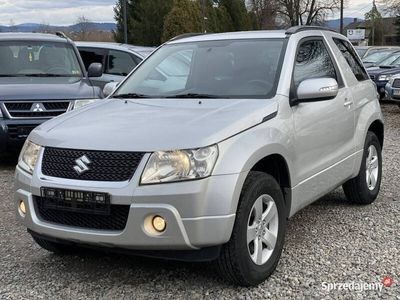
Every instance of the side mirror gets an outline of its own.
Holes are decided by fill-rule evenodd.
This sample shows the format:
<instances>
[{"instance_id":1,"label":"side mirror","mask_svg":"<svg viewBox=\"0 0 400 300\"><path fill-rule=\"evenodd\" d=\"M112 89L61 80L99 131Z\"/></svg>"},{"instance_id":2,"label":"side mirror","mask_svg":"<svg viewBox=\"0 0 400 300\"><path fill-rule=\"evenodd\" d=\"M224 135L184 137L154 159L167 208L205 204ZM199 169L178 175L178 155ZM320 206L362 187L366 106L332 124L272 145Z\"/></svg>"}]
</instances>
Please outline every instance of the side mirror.
<instances>
[{"instance_id":1,"label":"side mirror","mask_svg":"<svg viewBox=\"0 0 400 300\"><path fill-rule=\"evenodd\" d=\"M308 79L301 82L297 90L297 103L306 102L322 101L332 99L336 97L339 91L338 84L336 80L332 78L317 78L315 79Z\"/></svg>"},{"instance_id":2,"label":"side mirror","mask_svg":"<svg viewBox=\"0 0 400 300\"><path fill-rule=\"evenodd\" d=\"M100 63L93 63L89 65L88 72L88 76L89 78L96 77L101 77L103 74L103 65Z\"/></svg>"},{"instance_id":3,"label":"side mirror","mask_svg":"<svg viewBox=\"0 0 400 300\"><path fill-rule=\"evenodd\" d=\"M115 90L119 83L117 82L110 82L108 83L104 86L103 91L104 97L107 97L112 94L113 91Z\"/></svg>"}]
</instances>

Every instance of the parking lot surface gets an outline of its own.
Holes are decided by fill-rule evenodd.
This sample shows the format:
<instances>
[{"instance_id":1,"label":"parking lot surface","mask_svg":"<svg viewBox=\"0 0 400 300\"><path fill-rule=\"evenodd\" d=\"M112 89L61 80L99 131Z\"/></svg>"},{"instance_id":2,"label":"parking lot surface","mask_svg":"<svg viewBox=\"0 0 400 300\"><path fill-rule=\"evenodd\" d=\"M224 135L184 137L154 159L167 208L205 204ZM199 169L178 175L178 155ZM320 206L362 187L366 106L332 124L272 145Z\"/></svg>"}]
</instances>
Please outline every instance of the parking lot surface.
<instances>
[{"instance_id":1,"label":"parking lot surface","mask_svg":"<svg viewBox=\"0 0 400 300\"><path fill-rule=\"evenodd\" d=\"M315 298L372 299L377 298L400 299L400 107L386 102L382 107L385 117L384 169L381 193L375 203L369 206L357 206L347 202L341 189L336 190L298 213L289 221L284 251L276 272L264 283L254 288L235 287L224 282L217 276L212 264L174 262L127 256L87 252L79 256L57 256L39 248L32 240L27 232L16 220L13 204L13 171L16 161L15 157L2 158L0 162L0 299L190 299L266 299ZM381 283L386 276L393 280L392 286L376 290L353 291L348 289L372 288L370 284ZM329 290L335 284L335 289Z\"/></svg>"}]
</instances>

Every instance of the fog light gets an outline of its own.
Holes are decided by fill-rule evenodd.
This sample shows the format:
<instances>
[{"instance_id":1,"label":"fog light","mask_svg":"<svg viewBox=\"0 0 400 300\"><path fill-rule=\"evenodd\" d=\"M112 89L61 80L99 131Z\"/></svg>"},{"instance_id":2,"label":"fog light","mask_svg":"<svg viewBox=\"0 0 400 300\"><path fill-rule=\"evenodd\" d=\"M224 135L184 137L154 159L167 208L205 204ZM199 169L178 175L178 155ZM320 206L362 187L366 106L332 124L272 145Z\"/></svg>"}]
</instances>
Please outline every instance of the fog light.
<instances>
[{"instance_id":1,"label":"fog light","mask_svg":"<svg viewBox=\"0 0 400 300\"><path fill-rule=\"evenodd\" d=\"M166 227L166 223L165 219L160 216L155 216L152 221L153 226L155 230L159 232L163 232L164 231Z\"/></svg>"},{"instance_id":2,"label":"fog light","mask_svg":"<svg viewBox=\"0 0 400 300\"><path fill-rule=\"evenodd\" d=\"M21 215L25 215L26 213L26 207L24 201L20 200L19 207L19 208Z\"/></svg>"}]
</instances>

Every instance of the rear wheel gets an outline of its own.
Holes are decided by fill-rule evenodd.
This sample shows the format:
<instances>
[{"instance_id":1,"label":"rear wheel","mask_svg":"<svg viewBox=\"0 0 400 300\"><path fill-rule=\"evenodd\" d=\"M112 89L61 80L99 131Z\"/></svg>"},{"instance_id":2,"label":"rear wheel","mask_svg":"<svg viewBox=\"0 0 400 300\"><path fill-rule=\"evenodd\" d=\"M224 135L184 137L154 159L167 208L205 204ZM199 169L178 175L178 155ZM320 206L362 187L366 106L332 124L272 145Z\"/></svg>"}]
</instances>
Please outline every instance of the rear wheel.
<instances>
[{"instance_id":1,"label":"rear wheel","mask_svg":"<svg viewBox=\"0 0 400 300\"><path fill-rule=\"evenodd\" d=\"M382 161L381 146L377 137L373 132L368 132L365 143L361 167L358 176L348 181L343 185L343 189L347 198L354 203L365 204L371 204L377 197L380 189L382 170Z\"/></svg>"},{"instance_id":2,"label":"rear wheel","mask_svg":"<svg viewBox=\"0 0 400 300\"><path fill-rule=\"evenodd\" d=\"M286 225L286 218L283 195L280 187L276 180L270 175L260 172L251 172L246 180L243 188L238 206L235 223L230 241L223 246L220 256L217 261L219 272L222 277L233 283L245 286L257 285L270 276L277 266L283 248Z\"/></svg>"}]
</instances>

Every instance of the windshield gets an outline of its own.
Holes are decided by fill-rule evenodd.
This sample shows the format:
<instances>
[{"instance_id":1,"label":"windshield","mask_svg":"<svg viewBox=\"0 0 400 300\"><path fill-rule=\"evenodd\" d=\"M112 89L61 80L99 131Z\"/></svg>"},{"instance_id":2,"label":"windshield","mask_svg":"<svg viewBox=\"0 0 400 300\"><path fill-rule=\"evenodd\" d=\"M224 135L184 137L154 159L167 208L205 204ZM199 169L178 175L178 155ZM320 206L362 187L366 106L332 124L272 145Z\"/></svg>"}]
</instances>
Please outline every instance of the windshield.
<instances>
[{"instance_id":1,"label":"windshield","mask_svg":"<svg viewBox=\"0 0 400 300\"><path fill-rule=\"evenodd\" d=\"M0 42L0 77L48 77L82 77L82 71L75 52L71 45L63 43L21 41L11 42Z\"/></svg>"},{"instance_id":2,"label":"windshield","mask_svg":"<svg viewBox=\"0 0 400 300\"><path fill-rule=\"evenodd\" d=\"M122 97L132 95L150 98L164 98L168 97L185 98L197 97L210 98L269 98L274 96L281 67L281 59L284 43L283 39L271 39L259 40L232 40L185 43L165 45L147 59L127 80L117 91L114 97Z\"/></svg>"},{"instance_id":3,"label":"windshield","mask_svg":"<svg viewBox=\"0 0 400 300\"><path fill-rule=\"evenodd\" d=\"M363 62L368 63L375 63L384 59L394 51L378 51L380 52L371 53L373 54L368 55L362 59Z\"/></svg>"},{"instance_id":4,"label":"windshield","mask_svg":"<svg viewBox=\"0 0 400 300\"><path fill-rule=\"evenodd\" d=\"M387 57L378 63L379 66L390 66L394 64L400 56L400 52L397 52Z\"/></svg>"}]
</instances>

